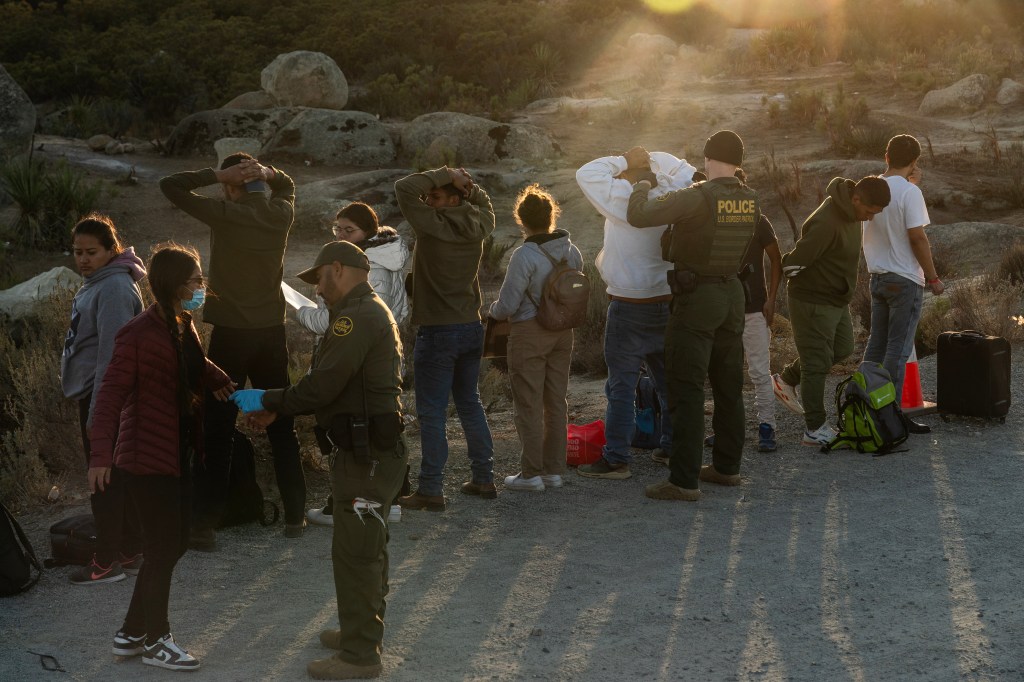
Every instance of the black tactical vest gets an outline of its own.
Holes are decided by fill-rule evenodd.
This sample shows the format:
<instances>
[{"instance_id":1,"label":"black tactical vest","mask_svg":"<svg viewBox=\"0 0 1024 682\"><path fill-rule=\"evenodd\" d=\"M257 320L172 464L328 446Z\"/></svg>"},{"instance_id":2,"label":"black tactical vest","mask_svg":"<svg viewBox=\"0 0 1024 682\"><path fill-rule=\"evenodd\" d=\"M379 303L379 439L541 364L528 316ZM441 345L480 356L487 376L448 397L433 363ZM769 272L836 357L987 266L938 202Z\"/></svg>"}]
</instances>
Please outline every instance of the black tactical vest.
<instances>
[{"instance_id":1,"label":"black tactical vest","mask_svg":"<svg viewBox=\"0 0 1024 682\"><path fill-rule=\"evenodd\" d=\"M704 223L674 225L671 249L671 260L676 264L676 268L690 270L700 275L724 275L737 274L748 245L753 236L760 211L756 192L742 183L701 182L694 187L704 195L709 213Z\"/></svg>"}]
</instances>

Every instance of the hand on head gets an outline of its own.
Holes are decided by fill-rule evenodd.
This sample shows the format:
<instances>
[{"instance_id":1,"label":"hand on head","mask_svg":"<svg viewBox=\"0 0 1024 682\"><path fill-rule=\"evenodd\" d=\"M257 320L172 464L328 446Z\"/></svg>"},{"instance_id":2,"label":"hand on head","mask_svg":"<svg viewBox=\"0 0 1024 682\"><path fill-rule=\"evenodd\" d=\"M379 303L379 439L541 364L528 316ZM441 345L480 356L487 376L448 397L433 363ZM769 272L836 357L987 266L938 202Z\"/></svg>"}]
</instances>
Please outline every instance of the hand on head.
<instances>
[{"instance_id":1,"label":"hand on head","mask_svg":"<svg viewBox=\"0 0 1024 682\"><path fill-rule=\"evenodd\" d=\"M643 168L650 169L650 154L641 146L636 146L625 152L624 157L626 159L628 169L638 169Z\"/></svg>"}]
</instances>

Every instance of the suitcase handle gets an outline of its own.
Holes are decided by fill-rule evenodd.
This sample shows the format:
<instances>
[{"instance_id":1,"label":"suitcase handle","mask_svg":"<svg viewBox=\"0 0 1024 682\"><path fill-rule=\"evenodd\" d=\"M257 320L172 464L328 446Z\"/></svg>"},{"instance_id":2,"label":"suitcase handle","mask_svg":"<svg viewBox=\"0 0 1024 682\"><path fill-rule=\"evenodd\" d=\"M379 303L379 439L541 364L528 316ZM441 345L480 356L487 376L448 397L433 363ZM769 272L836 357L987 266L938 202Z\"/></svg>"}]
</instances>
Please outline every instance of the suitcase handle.
<instances>
[{"instance_id":1,"label":"suitcase handle","mask_svg":"<svg viewBox=\"0 0 1024 682\"><path fill-rule=\"evenodd\" d=\"M950 339L951 343L963 345L967 345L986 338L985 334L976 330L964 330L959 332L955 332Z\"/></svg>"}]
</instances>

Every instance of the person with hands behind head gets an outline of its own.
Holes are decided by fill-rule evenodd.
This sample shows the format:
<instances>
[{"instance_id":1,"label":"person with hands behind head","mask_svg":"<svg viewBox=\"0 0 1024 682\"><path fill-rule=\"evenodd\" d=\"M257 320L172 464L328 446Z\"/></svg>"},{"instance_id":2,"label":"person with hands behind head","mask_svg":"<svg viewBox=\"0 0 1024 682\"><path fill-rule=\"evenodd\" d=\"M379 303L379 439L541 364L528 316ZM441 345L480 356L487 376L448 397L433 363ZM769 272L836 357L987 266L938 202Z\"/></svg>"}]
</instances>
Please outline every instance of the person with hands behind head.
<instances>
[{"instance_id":1,"label":"person with hands behind head","mask_svg":"<svg viewBox=\"0 0 1024 682\"><path fill-rule=\"evenodd\" d=\"M607 365L605 429L606 444L599 461L578 467L578 473L586 477L620 480L630 478L631 446L636 430L634 404L641 371L644 366L655 384L662 415L660 447L651 454L655 461L667 463L673 436L665 374L665 330L669 317L670 291L666 275L671 266L662 257L661 239L669 225L663 223L652 228L636 228L627 221L627 208L632 186L641 180L647 180L654 198L690 186L695 167L667 152L648 153L643 147L635 146L622 155L598 158L582 166L576 173L577 182L584 195L604 218L604 241L595 263L606 286L609 299L604 341L604 355Z\"/></svg>"},{"instance_id":2,"label":"person with hands behind head","mask_svg":"<svg viewBox=\"0 0 1024 682\"><path fill-rule=\"evenodd\" d=\"M407 458L401 414L401 349L397 325L389 309L366 282L370 266L364 252L349 242L331 242L322 247L313 266L297 276L316 287L316 291L327 303L331 312L331 324L315 354L310 371L294 385L282 389L237 391L231 398L250 418L255 426L266 426L281 416L313 412L316 420L315 432L322 448L330 453L331 487L334 500L332 558L340 628L323 631L319 639L325 647L338 651L334 656L309 663L308 673L316 679L345 679L378 676L381 672L381 652L388 585L387 510L402 484Z\"/></svg>"},{"instance_id":3,"label":"person with hands behind head","mask_svg":"<svg viewBox=\"0 0 1024 682\"><path fill-rule=\"evenodd\" d=\"M472 479L461 484L462 493L490 500L498 497L493 478L493 441L477 389L485 333L480 314L482 300L478 272L483 252L483 242L494 231L495 219L490 199L465 170L445 167L404 177L395 183L396 200L416 235L412 276L412 323L417 326L413 364L417 413L421 428L421 462L417 491L398 500L403 509L444 510L443 476L449 450L446 428L448 401L453 398L466 439Z\"/></svg>"},{"instance_id":4,"label":"person with hands behind head","mask_svg":"<svg viewBox=\"0 0 1024 682\"><path fill-rule=\"evenodd\" d=\"M61 382L64 395L78 402L81 433L87 468L90 454L89 437L96 396L113 352L115 335L124 324L142 311L143 303L138 283L147 275L144 265L131 247L123 248L113 221L108 216L93 213L80 220L72 230L73 255L84 280L72 303L71 319L61 358ZM123 580L127 574L137 574L143 560L140 530L137 513L129 500L119 471L113 470L110 483L104 491L90 496L91 509L96 523L97 550L88 564L72 571L69 581L80 586Z\"/></svg>"},{"instance_id":5,"label":"person with hands behind head","mask_svg":"<svg viewBox=\"0 0 1024 682\"><path fill-rule=\"evenodd\" d=\"M240 387L248 381L256 388L275 388L289 385L288 356L285 328L285 304L281 286L285 248L294 215L294 182L279 169L265 166L245 153L227 155L220 168L173 174L160 180L160 188L170 201L211 228L209 265L211 300L204 310L203 321L214 325L209 340L209 357L227 372ZM199 479L196 526L192 539L192 548L210 551L216 547L215 528L220 522L225 507L237 409L233 403L213 403L207 413L204 427L207 457ZM303 533L306 489L292 418L282 418L266 430L272 449L275 473L284 508L286 537L300 537ZM224 198L200 196L194 189L220 183Z\"/></svg>"},{"instance_id":6,"label":"person with hands behind head","mask_svg":"<svg viewBox=\"0 0 1024 682\"><path fill-rule=\"evenodd\" d=\"M125 485L139 515L142 528L144 560L122 628L114 635L113 654L123 656L143 655L143 663L173 670L194 670L200 663L172 639L168 618L168 603L173 569L187 548L192 513L193 473L203 456L202 423L206 393L225 402L235 387L229 376L206 357L190 314L201 306L205 297L205 283L195 249L171 243L156 248L148 264L149 286L156 302L122 327L116 336L114 351L96 399L90 445L89 485L93 493L102 493L111 482L112 466L124 473Z\"/></svg>"}]
</instances>

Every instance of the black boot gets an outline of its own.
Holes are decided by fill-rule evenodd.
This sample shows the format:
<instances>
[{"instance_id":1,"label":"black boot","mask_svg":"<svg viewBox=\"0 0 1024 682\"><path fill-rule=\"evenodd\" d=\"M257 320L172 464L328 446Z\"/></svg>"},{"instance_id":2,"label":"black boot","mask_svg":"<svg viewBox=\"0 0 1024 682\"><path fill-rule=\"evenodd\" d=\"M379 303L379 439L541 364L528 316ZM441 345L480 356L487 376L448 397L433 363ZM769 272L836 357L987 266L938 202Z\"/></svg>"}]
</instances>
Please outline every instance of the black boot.
<instances>
[{"instance_id":1,"label":"black boot","mask_svg":"<svg viewBox=\"0 0 1024 682\"><path fill-rule=\"evenodd\" d=\"M931 430L927 424L916 422L911 419L904 414L901 414L906 430L911 434L928 434Z\"/></svg>"}]
</instances>

